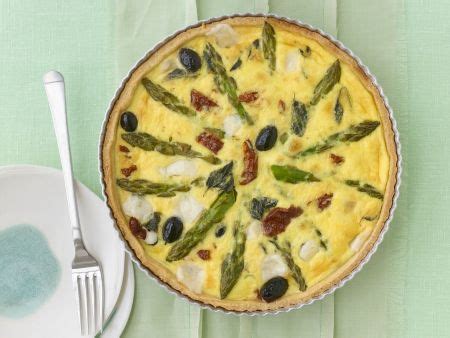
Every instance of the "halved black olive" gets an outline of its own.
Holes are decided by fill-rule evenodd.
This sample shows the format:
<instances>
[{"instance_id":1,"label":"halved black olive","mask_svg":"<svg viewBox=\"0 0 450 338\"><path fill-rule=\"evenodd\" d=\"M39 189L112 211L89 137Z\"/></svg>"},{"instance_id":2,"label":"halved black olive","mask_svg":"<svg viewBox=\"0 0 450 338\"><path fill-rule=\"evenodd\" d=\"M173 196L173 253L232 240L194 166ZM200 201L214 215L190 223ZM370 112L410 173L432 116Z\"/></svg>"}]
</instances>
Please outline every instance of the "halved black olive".
<instances>
[{"instance_id":1,"label":"halved black olive","mask_svg":"<svg viewBox=\"0 0 450 338\"><path fill-rule=\"evenodd\" d=\"M276 142L278 134L277 129L275 126L270 125L265 127L259 132L259 133L256 139L255 144L256 149L260 151L265 151L269 150L273 147Z\"/></svg>"},{"instance_id":2,"label":"halved black olive","mask_svg":"<svg viewBox=\"0 0 450 338\"><path fill-rule=\"evenodd\" d=\"M190 72L194 72L198 71L201 67L201 59L199 55L194 50L187 48L181 48L179 52L179 59L182 65Z\"/></svg>"},{"instance_id":3,"label":"halved black olive","mask_svg":"<svg viewBox=\"0 0 450 338\"><path fill-rule=\"evenodd\" d=\"M132 132L136 130L138 123L137 117L131 112L130 111L126 111L121 115L120 124L123 129L128 132Z\"/></svg>"},{"instance_id":4,"label":"halved black olive","mask_svg":"<svg viewBox=\"0 0 450 338\"><path fill-rule=\"evenodd\" d=\"M163 228L163 240L167 243L171 243L179 239L182 233L183 229L183 224L181 220L177 217L171 217L166 220L166 221Z\"/></svg>"},{"instance_id":5,"label":"halved black olive","mask_svg":"<svg viewBox=\"0 0 450 338\"><path fill-rule=\"evenodd\" d=\"M284 278L279 276L271 279L266 282L262 287L260 291L261 298L265 301L267 302L271 302L283 296L286 292L288 288L288 281Z\"/></svg>"},{"instance_id":6,"label":"halved black olive","mask_svg":"<svg viewBox=\"0 0 450 338\"><path fill-rule=\"evenodd\" d=\"M215 234L215 235L217 238L221 237L225 234L226 230L226 226L223 224L219 224L216 229Z\"/></svg>"}]
</instances>

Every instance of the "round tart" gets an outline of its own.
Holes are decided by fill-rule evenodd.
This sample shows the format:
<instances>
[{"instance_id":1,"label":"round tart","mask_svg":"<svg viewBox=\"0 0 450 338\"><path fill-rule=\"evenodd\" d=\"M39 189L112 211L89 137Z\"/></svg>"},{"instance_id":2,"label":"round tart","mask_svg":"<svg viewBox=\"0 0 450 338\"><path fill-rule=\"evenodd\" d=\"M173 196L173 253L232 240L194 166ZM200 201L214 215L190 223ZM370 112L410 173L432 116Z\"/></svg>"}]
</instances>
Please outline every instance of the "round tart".
<instances>
[{"instance_id":1,"label":"round tart","mask_svg":"<svg viewBox=\"0 0 450 338\"><path fill-rule=\"evenodd\" d=\"M106 198L119 230L138 264L167 286L192 300L209 307L238 312L265 312L301 306L335 289L356 272L368 258L380 240L392 213L398 181L398 157L395 133L388 106L373 77L342 45L320 32L302 24L270 16L233 16L200 23L176 34L154 48L134 68L117 93L108 113L101 145L101 167Z\"/></svg>"}]
</instances>

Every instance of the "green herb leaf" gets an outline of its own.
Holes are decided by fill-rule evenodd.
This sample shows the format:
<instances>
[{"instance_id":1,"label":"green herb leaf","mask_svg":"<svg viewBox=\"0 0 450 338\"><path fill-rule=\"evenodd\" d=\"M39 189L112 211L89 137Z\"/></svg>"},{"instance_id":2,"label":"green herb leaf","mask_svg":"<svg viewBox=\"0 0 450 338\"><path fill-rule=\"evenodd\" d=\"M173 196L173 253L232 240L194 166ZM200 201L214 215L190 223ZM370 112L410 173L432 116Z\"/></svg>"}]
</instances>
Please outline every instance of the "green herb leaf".
<instances>
[{"instance_id":1,"label":"green herb leaf","mask_svg":"<svg viewBox=\"0 0 450 338\"><path fill-rule=\"evenodd\" d=\"M240 68L241 64L242 66L242 62L241 58L238 58L236 62L234 63L230 69L230 71L233 71L239 68Z\"/></svg>"},{"instance_id":2,"label":"green herb leaf","mask_svg":"<svg viewBox=\"0 0 450 338\"><path fill-rule=\"evenodd\" d=\"M324 76L316 86L314 90L314 95L310 102L310 105L316 105L320 100L323 97L330 92L334 85L338 83L340 79L341 74L341 70L340 61L336 60L327 70Z\"/></svg>"},{"instance_id":3,"label":"green herb leaf","mask_svg":"<svg viewBox=\"0 0 450 338\"><path fill-rule=\"evenodd\" d=\"M198 76L198 73L194 73L178 68L175 69L166 75L165 79L167 80L171 80L181 78L194 78Z\"/></svg>"},{"instance_id":4,"label":"green herb leaf","mask_svg":"<svg viewBox=\"0 0 450 338\"><path fill-rule=\"evenodd\" d=\"M334 109L335 115L335 119L338 124L341 123L344 112L343 102L347 101L348 105L351 106L351 99L348 91L346 87L342 87L339 91L339 92L335 105Z\"/></svg>"},{"instance_id":5,"label":"green herb leaf","mask_svg":"<svg viewBox=\"0 0 450 338\"><path fill-rule=\"evenodd\" d=\"M251 201L249 211L251 215L254 219L261 220L265 211L276 206L278 202L278 200L272 198L266 197L259 197L257 198L253 198Z\"/></svg>"},{"instance_id":6,"label":"green herb leaf","mask_svg":"<svg viewBox=\"0 0 450 338\"><path fill-rule=\"evenodd\" d=\"M272 165L271 170L276 180L284 182L289 183L295 184L301 182L318 182L321 181L311 173L306 171L301 170L293 166L287 165L283 166L279 165Z\"/></svg>"},{"instance_id":7,"label":"green herb leaf","mask_svg":"<svg viewBox=\"0 0 450 338\"><path fill-rule=\"evenodd\" d=\"M159 102L169 109L180 114L188 116L195 116L196 112L190 108L183 105L177 97L158 84L156 84L147 78L143 78L141 81L143 85L148 93L154 100Z\"/></svg>"},{"instance_id":8,"label":"green herb leaf","mask_svg":"<svg viewBox=\"0 0 450 338\"><path fill-rule=\"evenodd\" d=\"M308 113L305 105L302 103L294 99L292 105L292 109L291 128L294 134L295 134L299 136L303 136L304 135L308 119Z\"/></svg>"},{"instance_id":9,"label":"green herb leaf","mask_svg":"<svg viewBox=\"0 0 450 338\"><path fill-rule=\"evenodd\" d=\"M232 169L233 169L233 162L230 162L223 167L210 173L210 174L206 182L206 185L208 189L212 188L216 188L223 191L229 191L234 188L234 181Z\"/></svg>"}]
</instances>

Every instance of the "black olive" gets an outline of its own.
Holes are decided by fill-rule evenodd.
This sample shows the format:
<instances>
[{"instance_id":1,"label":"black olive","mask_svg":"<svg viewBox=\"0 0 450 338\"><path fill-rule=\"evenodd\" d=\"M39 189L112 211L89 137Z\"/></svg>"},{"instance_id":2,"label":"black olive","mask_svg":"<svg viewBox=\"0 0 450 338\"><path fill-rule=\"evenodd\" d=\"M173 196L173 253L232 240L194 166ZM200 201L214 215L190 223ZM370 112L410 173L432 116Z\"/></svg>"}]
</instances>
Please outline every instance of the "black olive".
<instances>
[{"instance_id":1,"label":"black olive","mask_svg":"<svg viewBox=\"0 0 450 338\"><path fill-rule=\"evenodd\" d=\"M123 129L128 132L132 132L136 130L138 123L137 117L131 112L127 111L121 115L120 124Z\"/></svg>"},{"instance_id":2,"label":"black olive","mask_svg":"<svg viewBox=\"0 0 450 338\"><path fill-rule=\"evenodd\" d=\"M157 231L161 218L161 214L159 212L155 212L153 215L153 217L145 224L142 225L149 231Z\"/></svg>"},{"instance_id":3,"label":"black olive","mask_svg":"<svg viewBox=\"0 0 450 338\"><path fill-rule=\"evenodd\" d=\"M201 67L201 59L200 57L194 50L186 48L181 48L179 52L179 59L182 65L190 72L194 72L198 71Z\"/></svg>"},{"instance_id":4,"label":"black olive","mask_svg":"<svg viewBox=\"0 0 450 338\"><path fill-rule=\"evenodd\" d=\"M277 129L275 126L270 125L265 127L264 127L259 133L256 139L255 145L257 150L262 151L270 150L274 145L276 142L278 134Z\"/></svg>"},{"instance_id":5,"label":"black olive","mask_svg":"<svg viewBox=\"0 0 450 338\"><path fill-rule=\"evenodd\" d=\"M171 217L166 220L166 221L163 228L163 240L167 243L171 243L179 239L183 230L183 224L181 220L177 217Z\"/></svg>"},{"instance_id":6,"label":"black olive","mask_svg":"<svg viewBox=\"0 0 450 338\"><path fill-rule=\"evenodd\" d=\"M262 287L260 291L261 298L265 301L267 302L271 302L283 296L286 292L288 288L288 282L285 278L281 277L278 276L271 279L266 282Z\"/></svg>"},{"instance_id":7,"label":"black olive","mask_svg":"<svg viewBox=\"0 0 450 338\"><path fill-rule=\"evenodd\" d=\"M220 237L221 237L225 234L226 230L226 226L222 224L221 224L216 228L215 235L215 236L219 238Z\"/></svg>"}]
</instances>

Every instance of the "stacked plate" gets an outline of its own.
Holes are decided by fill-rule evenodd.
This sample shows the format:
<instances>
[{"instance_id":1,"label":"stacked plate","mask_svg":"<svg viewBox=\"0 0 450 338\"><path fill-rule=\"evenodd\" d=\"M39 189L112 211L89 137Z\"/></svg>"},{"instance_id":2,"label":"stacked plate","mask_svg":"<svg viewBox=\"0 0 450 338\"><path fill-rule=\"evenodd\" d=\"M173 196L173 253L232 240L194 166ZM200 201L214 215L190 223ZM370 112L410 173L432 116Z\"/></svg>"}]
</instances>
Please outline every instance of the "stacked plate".
<instances>
[{"instance_id":1,"label":"stacked plate","mask_svg":"<svg viewBox=\"0 0 450 338\"><path fill-rule=\"evenodd\" d=\"M0 167L0 256L0 337L80 337L76 303L71 278L71 264L74 252L62 174L59 170L35 166ZM132 306L134 291L134 278L132 266L109 216L108 210L101 199L80 183L76 183L77 195L83 236L87 249L102 264L105 293L105 327L101 337L119 337L126 324Z\"/></svg>"}]
</instances>

